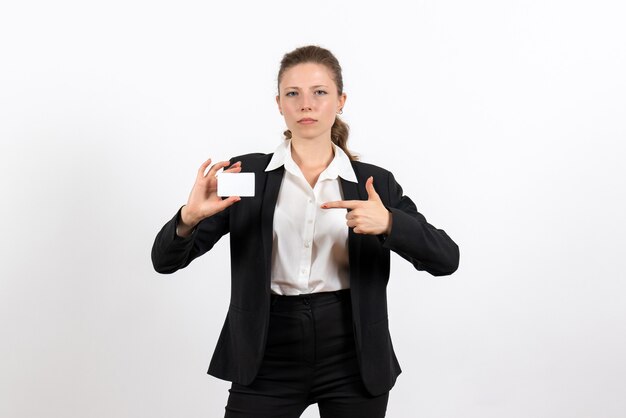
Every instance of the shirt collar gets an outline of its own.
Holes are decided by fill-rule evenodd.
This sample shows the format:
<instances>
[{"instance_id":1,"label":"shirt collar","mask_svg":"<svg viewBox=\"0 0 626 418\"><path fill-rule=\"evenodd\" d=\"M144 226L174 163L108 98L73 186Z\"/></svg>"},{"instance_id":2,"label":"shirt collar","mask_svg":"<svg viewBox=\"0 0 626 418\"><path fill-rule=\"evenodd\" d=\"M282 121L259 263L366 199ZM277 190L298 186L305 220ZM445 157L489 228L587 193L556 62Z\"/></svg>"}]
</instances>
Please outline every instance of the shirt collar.
<instances>
[{"instance_id":1,"label":"shirt collar","mask_svg":"<svg viewBox=\"0 0 626 418\"><path fill-rule=\"evenodd\" d=\"M358 182L349 158L342 149L334 144L332 144L334 151L334 157L330 164L321 174L318 180L333 179L340 177L345 180L356 183ZM266 172L271 171L284 165L286 170L292 173L299 173L300 171L296 164L293 160L291 154L291 140L284 140L276 149L268 165L265 170Z\"/></svg>"}]
</instances>

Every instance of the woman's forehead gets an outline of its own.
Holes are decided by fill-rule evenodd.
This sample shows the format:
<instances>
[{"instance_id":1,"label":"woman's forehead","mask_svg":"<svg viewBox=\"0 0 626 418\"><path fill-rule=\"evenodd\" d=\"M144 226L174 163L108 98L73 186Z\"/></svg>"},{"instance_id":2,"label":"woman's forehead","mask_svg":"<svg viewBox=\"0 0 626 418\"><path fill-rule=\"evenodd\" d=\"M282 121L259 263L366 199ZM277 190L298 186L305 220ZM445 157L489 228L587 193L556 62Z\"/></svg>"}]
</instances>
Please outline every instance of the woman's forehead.
<instances>
[{"instance_id":1,"label":"woman's forehead","mask_svg":"<svg viewBox=\"0 0 626 418\"><path fill-rule=\"evenodd\" d=\"M285 88L292 87L330 86L334 86L335 84L329 69L325 65L314 63L305 63L301 64L298 64L286 70L283 74L281 80L281 86Z\"/></svg>"}]
</instances>

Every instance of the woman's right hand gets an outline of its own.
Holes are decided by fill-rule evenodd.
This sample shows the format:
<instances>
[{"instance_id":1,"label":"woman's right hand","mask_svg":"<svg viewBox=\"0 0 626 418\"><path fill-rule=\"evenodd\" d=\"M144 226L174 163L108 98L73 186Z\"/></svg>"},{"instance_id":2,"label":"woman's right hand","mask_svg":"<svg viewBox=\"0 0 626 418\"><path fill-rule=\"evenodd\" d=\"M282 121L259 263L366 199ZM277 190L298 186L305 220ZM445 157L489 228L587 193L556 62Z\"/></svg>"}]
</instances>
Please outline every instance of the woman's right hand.
<instances>
[{"instance_id":1,"label":"woman's right hand","mask_svg":"<svg viewBox=\"0 0 626 418\"><path fill-rule=\"evenodd\" d=\"M216 175L217 171L230 165L230 161L225 161L219 162L210 167L206 175L205 172L211 163L211 158L202 164L198 171L194 185L189 196L187 204L182 208L181 212L180 221L177 230L178 235L184 237L188 236L196 225L202 220L223 210L242 199L238 196L231 196L226 199L223 199L217 195L217 179ZM241 172L241 162L237 162L223 172L236 173Z\"/></svg>"}]
</instances>

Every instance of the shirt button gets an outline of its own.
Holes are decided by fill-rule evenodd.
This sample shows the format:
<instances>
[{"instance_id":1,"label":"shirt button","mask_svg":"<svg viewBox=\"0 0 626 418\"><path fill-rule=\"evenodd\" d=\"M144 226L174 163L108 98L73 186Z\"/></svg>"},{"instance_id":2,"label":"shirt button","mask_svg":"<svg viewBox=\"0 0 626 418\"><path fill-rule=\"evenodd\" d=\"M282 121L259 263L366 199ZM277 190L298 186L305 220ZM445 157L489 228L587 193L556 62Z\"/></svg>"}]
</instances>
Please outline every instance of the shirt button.
<instances>
[{"instance_id":1,"label":"shirt button","mask_svg":"<svg viewBox=\"0 0 626 418\"><path fill-rule=\"evenodd\" d=\"M308 241L307 240L304 244L305 247L308 248L310 247L310 242Z\"/></svg>"}]
</instances>

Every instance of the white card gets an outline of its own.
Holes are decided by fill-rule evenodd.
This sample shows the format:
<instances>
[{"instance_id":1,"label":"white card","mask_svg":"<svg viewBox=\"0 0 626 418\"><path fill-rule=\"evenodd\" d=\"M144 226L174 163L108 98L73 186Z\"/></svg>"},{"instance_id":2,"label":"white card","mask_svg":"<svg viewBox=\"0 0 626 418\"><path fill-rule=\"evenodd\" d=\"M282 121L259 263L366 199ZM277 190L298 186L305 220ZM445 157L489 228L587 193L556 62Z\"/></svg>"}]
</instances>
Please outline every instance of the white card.
<instances>
[{"instance_id":1,"label":"white card","mask_svg":"<svg viewBox=\"0 0 626 418\"><path fill-rule=\"evenodd\" d=\"M255 177L254 173L232 173L222 172L217 175L217 194L221 197L235 196L246 197L253 197L255 192Z\"/></svg>"}]
</instances>

